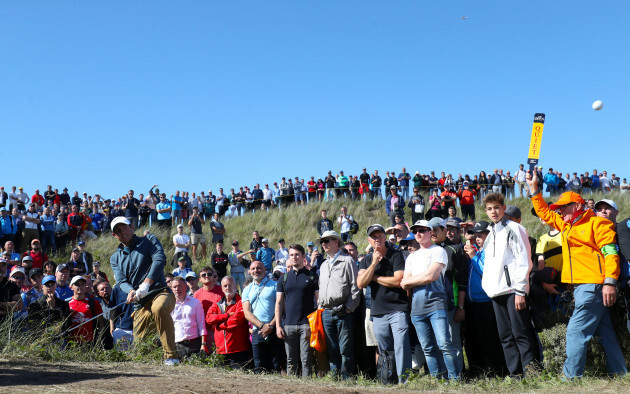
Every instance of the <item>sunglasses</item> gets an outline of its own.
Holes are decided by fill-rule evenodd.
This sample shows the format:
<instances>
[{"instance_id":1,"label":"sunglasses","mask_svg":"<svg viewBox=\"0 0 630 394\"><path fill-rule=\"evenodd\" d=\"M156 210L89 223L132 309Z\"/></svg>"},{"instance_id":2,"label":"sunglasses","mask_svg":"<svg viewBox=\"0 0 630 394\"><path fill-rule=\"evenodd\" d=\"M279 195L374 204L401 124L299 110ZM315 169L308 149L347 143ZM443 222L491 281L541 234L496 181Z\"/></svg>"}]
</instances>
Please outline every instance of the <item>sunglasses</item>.
<instances>
[{"instance_id":1,"label":"sunglasses","mask_svg":"<svg viewBox=\"0 0 630 394\"><path fill-rule=\"evenodd\" d=\"M330 239L322 239L320 242L321 245L327 244L332 240Z\"/></svg>"},{"instance_id":2,"label":"sunglasses","mask_svg":"<svg viewBox=\"0 0 630 394\"><path fill-rule=\"evenodd\" d=\"M201 276L199 277L211 277L216 276L210 273L203 273L199 275Z\"/></svg>"},{"instance_id":3,"label":"sunglasses","mask_svg":"<svg viewBox=\"0 0 630 394\"><path fill-rule=\"evenodd\" d=\"M56 282L48 282L43 285L47 287L52 287L56 285Z\"/></svg>"},{"instance_id":4,"label":"sunglasses","mask_svg":"<svg viewBox=\"0 0 630 394\"><path fill-rule=\"evenodd\" d=\"M414 234L414 235L420 233L420 234L433 231L431 229L423 228L421 229L414 229L410 231Z\"/></svg>"},{"instance_id":5,"label":"sunglasses","mask_svg":"<svg viewBox=\"0 0 630 394\"><path fill-rule=\"evenodd\" d=\"M25 277L23 276L14 276L12 277L16 280L25 280Z\"/></svg>"}]
</instances>

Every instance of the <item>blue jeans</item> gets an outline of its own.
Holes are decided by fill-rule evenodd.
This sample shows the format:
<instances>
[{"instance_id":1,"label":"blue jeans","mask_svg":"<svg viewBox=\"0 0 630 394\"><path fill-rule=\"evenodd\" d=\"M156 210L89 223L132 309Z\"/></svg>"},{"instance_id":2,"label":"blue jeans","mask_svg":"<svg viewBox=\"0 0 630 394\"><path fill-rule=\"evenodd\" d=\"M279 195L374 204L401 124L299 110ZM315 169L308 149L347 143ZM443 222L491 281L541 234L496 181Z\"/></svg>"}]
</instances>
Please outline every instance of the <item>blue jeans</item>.
<instances>
[{"instance_id":1,"label":"blue jeans","mask_svg":"<svg viewBox=\"0 0 630 394\"><path fill-rule=\"evenodd\" d=\"M232 273L231 275L233 278L236 284L238 289L242 292L243 288L243 285L245 281L245 275L243 272L239 273L238 272L236 273Z\"/></svg>"},{"instance_id":2,"label":"blue jeans","mask_svg":"<svg viewBox=\"0 0 630 394\"><path fill-rule=\"evenodd\" d=\"M461 330L460 323L456 323L454 320L456 309L451 310L453 311L448 312L449 328L454 348L456 349L457 358L460 371L463 371L464 367L464 357L461 336Z\"/></svg>"},{"instance_id":3,"label":"blue jeans","mask_svg":"<svg viewBox=\"0 0 630 394\"><path fill-rule=\"evenodd\" d=\"M588 343L594 335L598 336L600 342L605 351L607 372L612 375L619 374L626 374L627 370L624 358L622 353L612 324L610 308L604 306L602 294L603 284L581 284L575 286L574 291L575 309L567 327L566 340L566 351L567 357L563 369L564 376L568 378L581 377L584 372Z\"/></svg>"},{"instance_id":4,"label":"blue jeans","mask_svg":"<svg viewBox=\"0 0 630 394\"><path fill-rule=\"evenodd\" d=\"M402 199L404 200L408 200L409 196L409 186L401 186L402 192Z\"/></svg>"},{"instance_id":5,"label":"blue jeans","mask_svg":"<svg viewBox=\"0 0 630 394\"><path fill-rule=\"evenodd\" d=\"M449 379L459 379L460 372L457 356L457 352L451 338L448 321L448 312L445 310L437 310L424 315L412 315L411 320L415 328L426 358L427 365L432 376L439 378L444 378L447 371Z\"/></svg>"},{"instance_id":6,"label":"blue jeans","mask_svg":"<svg viewBox=\"0 0 630 394\"><path fill-rule=\"evenodd\" d=\"M336 374L341 374L342 378L347 379L356 373L356 364L354 356L354 313L347 314L342 320L332 315L332 311L326 308L322 314L322 321L324 328L326 346L326 350L329 359L330 371Z\"/></svg>"},{"instance_id":7,"label":"blue jeans","mask_svg":"<svg viewBox=\"0 0 630 394\"><path fill-rule=\"evenodd\" d=\"M407 371L412 368L410 343L409 334L409 321L408 314L404 312L393 312L388 314L377 316L372 316L373 320L373 328L374 334L378 343L379 352L381 355L385 352L395 354L396 368L399 383L404 383L407 379Z\"/></svg>"}]
</instances>

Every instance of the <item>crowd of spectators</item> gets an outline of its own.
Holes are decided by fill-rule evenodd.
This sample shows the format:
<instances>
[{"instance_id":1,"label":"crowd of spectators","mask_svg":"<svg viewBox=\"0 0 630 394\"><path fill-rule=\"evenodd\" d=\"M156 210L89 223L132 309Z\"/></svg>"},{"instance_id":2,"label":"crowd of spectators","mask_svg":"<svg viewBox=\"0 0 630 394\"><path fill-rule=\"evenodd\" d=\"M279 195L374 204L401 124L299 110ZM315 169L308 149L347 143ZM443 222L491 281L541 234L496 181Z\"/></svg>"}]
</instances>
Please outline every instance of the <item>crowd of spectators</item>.
<instances>
[{"instance_id":1,"label":"crowd of spectators","mask_svg":"<svg viewBox=\"0 0 630 394\"><path fill-rule=\"evenodd\" d=\"M153 186L146 197L135 198L133 190L119 199L60 194L50 187L42 197L37 190L31 199L5 198L1 217L3 255L0 259L0 323L10 318L39 329L56 325L60 339L125 350L150 329L149 316L157 320L168 366L178 363L180 358L217 352L232 368L250 368L257 372L285 372L303 377L330 372L345 379L360 372L386 383L405 383L411 371L423 368L434 377L453 380L488 375L522 377L529 371L542 368L542 350L538 338L547 312L564 313L569 321L564 375L568 378L583 376L587 344L594 333L602 339L610 374L628 373L610 318L610 307L616 303L616 286L625 296L620 300L629 311L628 262L624 256L630 255L630 230L627 219L617 224L618 206L607 198L589 204L580 195L598 189L606 193L618 188L628 192L627 182L595 172L561 183L562 173L526 174L521 167L514 176L497 169L489 178L483 172L474 178L415 174L413 178L403 169L398 179L393 172L383 181L365 171L358 177L328 174L321 194L296 178L300 193L263 193L257 200L246 186L239 193L196 195L178 191L168 199ZM370 246L361 252L351 238L359 236L353 217L343 206L336 221L324 210L307 247L280 239L275 250L259 231L253 231L249 248L243 252L235 239L228 254L224 242L225 227L219 218L252 210L359 196L384 199L391 226L369 225L364 233ZM111 282L86 248L85 241L110 230L122 243L110 261L116 277ZM522 214L516 206L504 204L517 190L533 199L532 213L551 229L536 241L520 223ZM164 275L166 257L158 239L147 231L142 238L133 234L133 227L152 224L176 227L172 273ZM319 308L327 350L317 352L309 346L311 333L308 316ZM208 219L212 233L212 252L208 265L197 272L192 269L192 260L206 257L206 241L200 228ZM57 265L45 254L68 244L72 245L70 261ZM474 203L482 203L491 222L475 221ZM156 278L144 284L133 264L138 264ZM547 205L540 194L544 186L557 203ZM582 228L581 232L563 234L568 225ZM412 225L406 224L406 207L411 208ZM129 254L145 253L127 263ZM565 306L573 297L575 312ZM192 233L185 235L185 222Z\"/></svg>"}]
</instances>

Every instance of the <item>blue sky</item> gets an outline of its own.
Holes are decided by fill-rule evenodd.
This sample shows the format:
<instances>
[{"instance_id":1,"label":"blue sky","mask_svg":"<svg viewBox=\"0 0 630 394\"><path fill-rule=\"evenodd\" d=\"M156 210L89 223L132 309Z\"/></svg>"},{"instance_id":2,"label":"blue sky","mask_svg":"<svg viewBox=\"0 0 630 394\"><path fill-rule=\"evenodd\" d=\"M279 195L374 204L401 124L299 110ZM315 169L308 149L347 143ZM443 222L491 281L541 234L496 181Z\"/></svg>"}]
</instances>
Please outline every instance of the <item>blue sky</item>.
<instances>
[{"instance_id":1,"label":"blue sky","mask_svg":"<svg viewBox=\"0 0 630 394\"><path fill-rule=\"evenodd\" d=\"M0 126L4 142L2 186L23 185L28 193L47 184L111 196L122 194L130 187L141 193L157 182L163 191L216 189L270 182L286 177L324 176L328 170L357 174L364 165L370 170L446 171L474 174L497 167L513 170L526 159L534 112L547 113L539 163L566 171L604 169L622 176L628 175L626 134L630 102L628 2L617 1L502 1L305 1L259 1L3 2L0 6L0 71ZM602 111L591 110L593 100L605 102Z\"/></svg>"}]
</instances>

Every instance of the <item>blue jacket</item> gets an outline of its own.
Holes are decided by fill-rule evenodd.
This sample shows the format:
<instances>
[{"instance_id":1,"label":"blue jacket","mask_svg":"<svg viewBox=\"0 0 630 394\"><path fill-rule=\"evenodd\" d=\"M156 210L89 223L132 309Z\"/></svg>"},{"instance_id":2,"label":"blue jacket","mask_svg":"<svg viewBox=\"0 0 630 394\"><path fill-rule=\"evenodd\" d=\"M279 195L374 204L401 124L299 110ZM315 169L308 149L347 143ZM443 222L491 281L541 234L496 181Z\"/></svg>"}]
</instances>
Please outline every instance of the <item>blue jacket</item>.
<instances>
[{"instance_id":1,"label":"blue jacket","mask_svg":"<svg viewBox=\"0 0 630 394\"><path fill-rule=\"evenodd\" d=\"M127 293L138 288L145 278L149 278L155 280L150 287L150 291L159 288L166 287L166 282L164 274L164 269L166 262L166 257L162 246L156 236L151 234L142 237L134 236L133 247L126 247L121 243L110 258L110 262L116 281L120 286L121 290Z\"/></svg>"},{"instance_id":2,"label":"blue jacket","mask_svg":"<svg viewBox=\"0 0 630 394\"><path fill-rule=\"evenodd\" d=\"M0 217L0 232L2 235L15 234L17 229L17 226L13 218L13 216L9 215L5 216L7 217Z\"/></svg>"},{"instance_id":3,"label":"blue jacket","mask_svg":"<svg viewBox=\"0 0 630 394\"><path fill-rule=\"evenodd\" d=\"M544 183L550 186L554 186L557 185L558 181L558 179L557 175L548 173L546 173L543 179Z\"/></svg>"},{"instance_id":4,"label":"blue jacket","mask_svg":"<svg viewBox=\"0 0 630 394\"><path fill-rule=\"evenodd\" d=\"M468 284L466 296L466 301L479 302L489 302L491 300L482 288L482 279L484 267L485 255L484 249L476 254L473 258L468 260L469 271Z\"/></svg>"},{"instance_id":5,"label":"blue jacket","mask_svg":"<svg viewBox=\"0 0 630 394\"><path fill-rule=\"evenodd\" d=\"M267 247L269 248L262 248L257 251L256 256L256 260L261 261L264 265L268 273L273 272L273 263L276 252L273 248Z\"/></svg>"},{"instance_id":6,"label":"blue jacket","mask_svg":"<svg viewBox=\"0 0 630 394\"><path fill-rule=\"evenodd\" d=\"M385 206L386 204L386 211L387 215L389 215L391 211L391 194L389 194L386 199ZM400 212L404 212L404 208L405 204L404 200L400 194L399 197L399 204L398 202Z\"/></svg>"}]
</instances>

